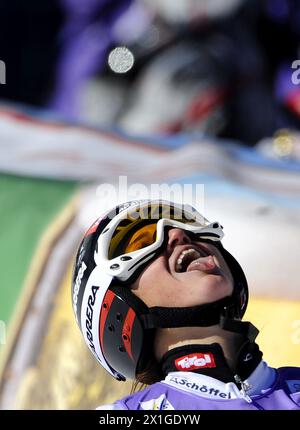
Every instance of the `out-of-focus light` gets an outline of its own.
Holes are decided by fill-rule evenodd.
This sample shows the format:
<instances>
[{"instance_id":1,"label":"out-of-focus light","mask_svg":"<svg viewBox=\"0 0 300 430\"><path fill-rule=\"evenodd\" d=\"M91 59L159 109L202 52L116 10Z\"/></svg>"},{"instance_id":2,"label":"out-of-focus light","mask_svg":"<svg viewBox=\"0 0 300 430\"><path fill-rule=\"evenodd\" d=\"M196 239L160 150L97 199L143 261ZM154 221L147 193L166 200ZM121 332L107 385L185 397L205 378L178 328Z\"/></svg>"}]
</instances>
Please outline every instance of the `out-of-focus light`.
<instances>
[{"instance_id":1,"label":"out-of-focus light","mask_svg":"<svg viewBox=\"0 0 300 430\"><path fill-rule=\"evenodd\" d=\"M132 53L127 47L121 46L122 47L117 47L113 49L110 53L108 57L108 63L112 71L116 73L125 73L129 71L132 67L134 63L134 57Z\"/></svg>"},{"instance_id":2,"label":"out-of-focus light","mask_svg":"<svg viewBox=\"0 0 300 430\"><path fill-rule=\"evenodd\" d=\"M273 143L273 149L276 155L282 157L287 157L291 155L293 151L293 138L290 132L286 129L282 129L277 132L274 138Z\"/></svg>"}]
</instances>

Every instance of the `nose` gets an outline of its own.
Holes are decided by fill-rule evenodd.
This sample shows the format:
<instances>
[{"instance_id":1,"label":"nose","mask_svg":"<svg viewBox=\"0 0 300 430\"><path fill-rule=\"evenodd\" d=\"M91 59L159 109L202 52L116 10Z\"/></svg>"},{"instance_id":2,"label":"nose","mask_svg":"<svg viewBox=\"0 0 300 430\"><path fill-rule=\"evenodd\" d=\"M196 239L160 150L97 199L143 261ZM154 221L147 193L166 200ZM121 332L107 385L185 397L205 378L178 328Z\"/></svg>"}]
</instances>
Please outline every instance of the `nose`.
<instances>
[{"instance_id":1,"label":"nose","mask_svg":"<svg viewBox=\"0 0 300 430\"><path fill-rule=\"evenodd\" d=\"M190 244L191 243L191 239L189 237L183 230L177 228L173 228L169 230L168 235L168 247L172 250L178 245Z\"/></svg>"}]
</instances>

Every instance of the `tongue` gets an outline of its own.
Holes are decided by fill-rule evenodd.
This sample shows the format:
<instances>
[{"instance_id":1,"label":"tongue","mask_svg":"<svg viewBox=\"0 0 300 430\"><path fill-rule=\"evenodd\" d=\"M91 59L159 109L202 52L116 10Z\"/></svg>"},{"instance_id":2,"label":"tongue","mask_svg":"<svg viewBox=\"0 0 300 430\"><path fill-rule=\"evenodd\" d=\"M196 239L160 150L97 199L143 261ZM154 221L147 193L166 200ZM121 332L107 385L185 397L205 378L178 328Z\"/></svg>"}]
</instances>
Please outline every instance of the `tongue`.
<instances>
[{"instance_id":1,"label":"tongue","mask_svg":"<svg viewBox=\"0 0 300 430\"><path fill-rule=\"evenodd\" d=\"M217 267L212 256L210 255L211 256L201 257L191 262L188 266L186 271L189 272L195 270L206 271L214 269Z\"/></svg>"}]
</instances>

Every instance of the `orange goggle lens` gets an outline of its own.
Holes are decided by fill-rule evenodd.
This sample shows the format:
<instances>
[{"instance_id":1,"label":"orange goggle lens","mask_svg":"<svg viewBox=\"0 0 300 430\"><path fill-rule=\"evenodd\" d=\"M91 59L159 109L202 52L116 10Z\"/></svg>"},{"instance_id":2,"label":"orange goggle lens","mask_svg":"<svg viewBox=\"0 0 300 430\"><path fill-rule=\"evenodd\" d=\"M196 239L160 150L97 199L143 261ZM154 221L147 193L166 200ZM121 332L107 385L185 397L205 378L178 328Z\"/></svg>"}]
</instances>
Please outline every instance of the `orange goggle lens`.
<instances>
[{"instance_id":1,"label":"orange goggle lens","mask_svg":"<svg viewBox=\"0 0 300 430\"><path fill-rule=\"evenodd\" d=\"M124 248L124 253L128 253L141 249L150 245L154 243L156 239L156 223L154 224L150 224L145 226L141 228L133 234Z\"/></svg>"},{"instance_id":2,"label":"orange goggle lens","mask_svg":"<svg viewBox=\"0 0 300 430\"><path fill-rule=\"evenodd\" d=\"M144 248L152 244L156 241L156 232L157 222L146 224L142 223L137 223L128 229L128 226L124 228L121 226L118 227L111 241L109 249L109 259Z\"/></svg>"}]
</instances>

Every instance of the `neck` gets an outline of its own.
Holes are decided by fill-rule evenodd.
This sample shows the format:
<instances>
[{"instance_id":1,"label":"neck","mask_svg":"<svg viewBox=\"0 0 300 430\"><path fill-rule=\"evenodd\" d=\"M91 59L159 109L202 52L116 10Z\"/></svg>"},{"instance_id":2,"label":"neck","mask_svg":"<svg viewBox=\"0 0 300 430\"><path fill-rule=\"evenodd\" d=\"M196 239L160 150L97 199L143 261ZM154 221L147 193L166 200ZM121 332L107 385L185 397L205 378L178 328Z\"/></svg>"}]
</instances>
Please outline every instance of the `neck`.
<instances>
[{"instance_id":1,"label":"neck","mask_svg":"<svg viewBox=\"0 0 300 430\"><path fill-rule=\"evenodd\" d=\"M155 341L155 354L157 359L160 360L164 354L173 349L181 346L194 344L207 345L214 343L218 343L222 348L227 365L231 370L235 369L238 352L245 340L241 335L221 329L218 325L216 325L209 327L198 327L162 329L157 329Z\"/></svg>"}]
</instances>

